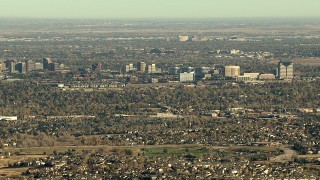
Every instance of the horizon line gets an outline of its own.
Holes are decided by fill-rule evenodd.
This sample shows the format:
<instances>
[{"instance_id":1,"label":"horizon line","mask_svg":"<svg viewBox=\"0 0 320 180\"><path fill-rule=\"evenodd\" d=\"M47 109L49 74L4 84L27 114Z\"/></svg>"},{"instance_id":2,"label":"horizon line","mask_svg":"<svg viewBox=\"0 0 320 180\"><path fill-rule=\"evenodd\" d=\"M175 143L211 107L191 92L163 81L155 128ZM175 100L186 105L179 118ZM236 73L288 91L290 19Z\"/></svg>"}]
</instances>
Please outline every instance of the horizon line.
<instances>
[{"instance_id":1,"label":"horizon line","mask_svg":"<svg viewBox=\"0 0 320 180\"><path fill-rule=\"evenodd\" d=\"M30 19L37 20L85 20L191 20L200 20L229 19L280 19L307 19L311 19L320 18L320 16L279 16L253 17L244 16L244 17L216 17L126 17L128 18L122 17L111 17L113 18L103 17L10 17L0 16L0 19L7 19L26 20Z\"/></svg>"}]
</instances>

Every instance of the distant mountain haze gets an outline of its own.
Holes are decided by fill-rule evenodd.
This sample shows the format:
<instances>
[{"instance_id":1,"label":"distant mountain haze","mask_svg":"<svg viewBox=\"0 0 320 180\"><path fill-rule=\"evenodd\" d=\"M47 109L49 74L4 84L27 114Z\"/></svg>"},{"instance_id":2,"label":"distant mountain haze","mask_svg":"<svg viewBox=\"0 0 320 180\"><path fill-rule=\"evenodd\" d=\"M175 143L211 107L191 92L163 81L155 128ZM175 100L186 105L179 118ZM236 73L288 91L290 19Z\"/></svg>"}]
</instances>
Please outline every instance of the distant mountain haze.
<instances>
[{"instance_id":1,"label":"distant mountain haze","mask_svg":"<svg viewBox=\"0 0 320 180\"><path fill-rule=\"evenodd\" d=\"M76 0L78 1L70 0L0 0L0 17L7 18L208 18L231 17L319 17L320 13L319 9L320 5L320 0L232 0L146 0Z\"/></svg>"}]
</instances>

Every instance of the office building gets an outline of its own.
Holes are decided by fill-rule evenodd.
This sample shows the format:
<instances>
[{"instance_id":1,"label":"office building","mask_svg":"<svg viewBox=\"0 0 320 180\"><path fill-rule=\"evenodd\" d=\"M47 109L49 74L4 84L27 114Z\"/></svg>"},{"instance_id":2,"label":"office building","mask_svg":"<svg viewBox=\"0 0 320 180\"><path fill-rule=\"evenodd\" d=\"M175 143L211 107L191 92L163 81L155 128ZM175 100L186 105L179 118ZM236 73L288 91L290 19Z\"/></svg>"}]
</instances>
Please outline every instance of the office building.
<instances>
[{"instance_id":1,"label":"office building","mask_svg":"<svg viewBox=\"0 0 320 180\"><path fill-rule=\"evenodd\" d=\"M292 79L293 77L293 62L287 61L280 61L278 64L278 79Z\"/></svg>"},{"instance_id":2,"label":"office building","mask_svg":"<svg viewBox=\"0 0 320 180\"><path fill-rule=\"evenodd\" d=\"M273 74L260 74L258 79L261 80L274 80L275 79L275 75Z\"/></svg>"},{"instance_id":3,"label":"office building","mask_svg":"<svg viewBox=\"0 0 320 180\"><path fill-rule=\"evenodd\" d=\"M195 79L195 73L193 72L187 73L189 72L183 72L185 73L180 73L179 76L179 81L182 82L193 82Z\"/></svg>"},{"instance_id":4,"label":"office building","mask_svg":"<svg viewBox=\"0 0 320 180\"><path fill-rule=\"evenodd\" d=\"M152 65L148 65L147 68L147 72L148 74L155 73L157 71L156 66L156 64L150 64Z\"/></svg>"},{"instance_id":5,"label":"office building","mask_svg":"<svg viewBox=\"0 0 320 180\"><path fill-rule=\"evenodd\" d=\"M128 65L124 65L122 69L123 74L124 73L128 73L133 71L134 69L133 64L126 64Z\"/></svg>"},{"instance_id":6,"label":"office building","mask_svg":"<svg viewBox=\"0 0 320 180\"><path fill-rule=\"evenodd\" d=\"M185 42L189 40L189 36L183 35L181 35L178 37L180 42Z\"/></svg>"},{"instance_id":7,"label":"office building","mask_svg":"<svg viewBox=\"0 0 320 180\"><path fill-rule=\"evenodd\" d=\"M168 70L168 74L173 75L178 75L179 73L180 68L178 67L169 67Z\"/></svg>"},{"instance_id":8,"label":"office building","mask_svg":"<svg viewBox=\"0 0 320 180\"><path fill-rule=\"evenodd\" d=\"M27 60L26 63L26 70L27 72L31 72L31 71L35 70L35 62L31 60Z\"/></svg>"},{"instance_id":9,"label":"office building","mask_svg":"<svg viewBox=\"0 0 320 180\"><path fill-rule=\"evenodd\" d=\"M43 58L43 68L44 70L48 70L49 68L49 64L52 63L51 59L49 58Z\"/></svg>"},{"instance_id":10,"label":"office building","mask_svg":"<svg viewBox=\"0 0 320 180\"><path fill-rule=\"evenodd\" d=\"M195 74L196 78L202 78L206 75L204 74L208 74L210 71L211 70L210 67L198 67L196 68L195 69Z\"/></svg>"},{"instance_id":11,"label":"office building","mask_svg":"<svg viewBox=\"0 0 320 180\"><path fill-rule=\"evenodd\" d=\"M235 77L240 76L240 66L225 66L224 69L224 73L225 77Z\"/></svg>"},{"instance_id":12,"label":"office building","mask_svg":"<svg viewBox=\"0 0 320 180\"><path fill-rule=\"evenodd\" d=\"M147 66L145 62L138 62L137 65L137 71L143 73L145 73L146 69L146 65Z\"/></svg>"},{"instance_id":13,"label":"office building","mask_svg":"<svg viewBox=\"0 0 320 180\"><path fill-rule=\"evenodd\" d=\"M48 68L49 71L55 71L59 70L59 63L49 63Z\"/></svg>"},{"instance_id":14,"label":"office building","mask_svg":"<svg viewBox=\"0 0 320 180\"><path fill-rule=\"evenodd\" d=\"M237 76L236 79L237 82L246 82L254 80L249 76Z\"/></svg>"},{"instance_id":15,"label":"office building","mask_svg":"<svg viewBox=\"0 0 320 180\"><path fill-rule=\"evenodd\" d=\"M43 68L43 64L38 62L39 63L35 63L35 70L42 70Z\"/></svg>"},{"instance_id":16,"label":"office building","mask_svg":"<svg viewBox=\"0 0 320 180\"><path fill-rule=\"evenodd\" d=\"M261 74L259 73L244 73L243 76L249 77L253 80L257 80L259 75Z\"/></svg>"},{"instance_id":17,"label":"office building","mask_svg":"<svg viewBox=\"0 0 320 180\"><path fill-rule=\"evenodd\" d=\"M14 72L15 70L15 66L16 62L13 60L7 60L2 63L2 67L1 67L3 71L6 70L9 72Z\"/></svg>"},{"instance_id":18,"label":"office building","mask_svg":"<svg viewBox=\"0 0 320 180\"><path fill-rule=\"evenodd\" d=\"M19 62L21 63L17 63L15 66L15 70L19 72L20 73L25 74L27 69L26 68L26 63L24 62Z\"/></svg>"},{"instance_id":19,"label":"office building","mask_svg":"<svg viewBox=\"0 0 320 180\"><path fill-rule=\"evenodd\" d=\"M189 73L194 71L195 70L191 67L183 67L180 69L180 73L184 73L185 72Z\"/></svg>"}]
</instances>

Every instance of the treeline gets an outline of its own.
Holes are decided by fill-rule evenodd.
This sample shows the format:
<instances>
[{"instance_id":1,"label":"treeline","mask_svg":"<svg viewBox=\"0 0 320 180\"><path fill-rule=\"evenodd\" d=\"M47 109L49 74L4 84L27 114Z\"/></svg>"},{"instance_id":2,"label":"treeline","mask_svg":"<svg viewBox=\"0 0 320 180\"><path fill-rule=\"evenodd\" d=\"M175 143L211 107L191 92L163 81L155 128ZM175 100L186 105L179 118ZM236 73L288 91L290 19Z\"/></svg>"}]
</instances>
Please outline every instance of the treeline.
<instances>
[{"instance_id":1,"label":"treeline","mask_svg":"<svg viewBox=\"0 0 320 180\"><path fill-rule=\"evenodd\" d=\"M318 108L320 104L319 90L320 86L320 82L300 82L278 83L269 83L262 85L249 85L241 84L236 86L222 83L204 87L186 87L182 86L155 88L151 87L141 88L137 88L127 87L122 90L112 90L87 92L83 91L64 91L47 85L43 85L30 82L16 82L14 83L1 83L0 90L0 114L10 116L19 116L23 117L32 116L41 116L88 115L94 115L102 117L109 114L121 113L130 114L143 115L146 109L157 108L161 111L167 111L169 106L171 112L177 114L188 112L191 114L196 114L203 111L218 110L226 110L229 108L236 108L240 107L244 108L268 110L275 110L293 108Z\"/></svg>"}]
</instances>

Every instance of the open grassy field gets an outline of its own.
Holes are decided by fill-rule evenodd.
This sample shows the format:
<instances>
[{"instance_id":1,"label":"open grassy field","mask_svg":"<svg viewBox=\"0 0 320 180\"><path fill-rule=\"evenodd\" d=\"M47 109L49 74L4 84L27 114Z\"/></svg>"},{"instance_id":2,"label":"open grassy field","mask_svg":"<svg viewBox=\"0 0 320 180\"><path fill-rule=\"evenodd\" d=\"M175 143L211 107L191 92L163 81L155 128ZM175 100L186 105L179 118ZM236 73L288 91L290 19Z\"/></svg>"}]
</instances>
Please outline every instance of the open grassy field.
<instances>
[{"instance_id":1,"label":"open grassy field","mask_svg":"<svg viewBox=\"0 0 320 180\"><path fill-rule=\"evenodd\" d=\"M171 147L163 147L159 148L144 148L144 155L147 156L160 156L158 157L165 156L181 156L186 154L190 154L195 156L198 157L202 156L204 154L209 152L209 149L205 147L183 147L179 148Z\"/></svg>"}]
</instances>

